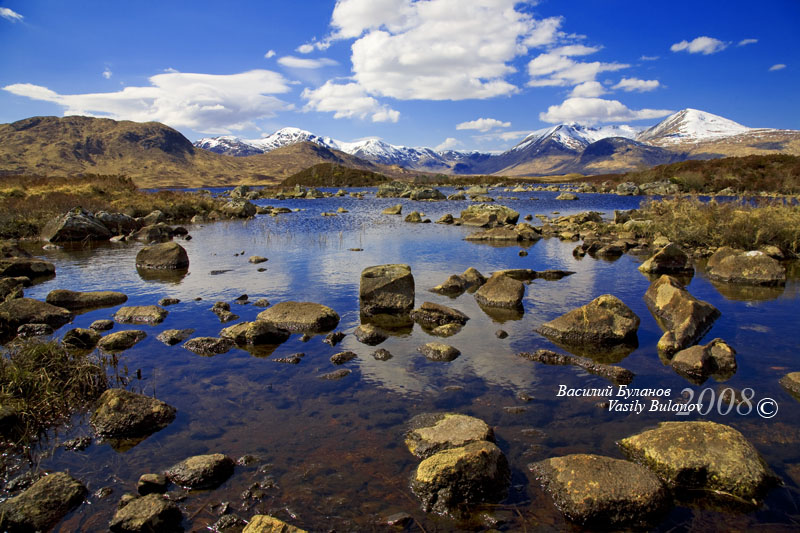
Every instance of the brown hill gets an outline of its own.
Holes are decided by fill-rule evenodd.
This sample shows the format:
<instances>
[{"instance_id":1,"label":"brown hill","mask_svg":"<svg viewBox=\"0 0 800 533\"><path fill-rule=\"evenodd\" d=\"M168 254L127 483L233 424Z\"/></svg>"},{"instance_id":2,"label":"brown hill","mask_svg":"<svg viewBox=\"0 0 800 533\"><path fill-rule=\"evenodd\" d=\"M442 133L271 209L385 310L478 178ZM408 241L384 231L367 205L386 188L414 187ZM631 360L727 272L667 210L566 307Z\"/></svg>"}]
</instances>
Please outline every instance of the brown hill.
<instances>
[{"instance_id":1,"label":"brown hill","mask_svg":"<svg viewBox=\"0 0 800 533\"><path fill-rule=\"evenodd\" d=\"M61 176L88 174L125 175L133 179L139 187L193 187L234 185L242 183L256 185L276 184L287 177L318 163L329 162L375 172L387 172L396 176L398 172L346 154L308 143L301 143L276 150L267 154L238 158L216 154L197 148L178 131L157 122L142 123L78 116L62 117L34 117L8 124L0 124L0 174L27 174Z\"/></svg>"}]
</instances>

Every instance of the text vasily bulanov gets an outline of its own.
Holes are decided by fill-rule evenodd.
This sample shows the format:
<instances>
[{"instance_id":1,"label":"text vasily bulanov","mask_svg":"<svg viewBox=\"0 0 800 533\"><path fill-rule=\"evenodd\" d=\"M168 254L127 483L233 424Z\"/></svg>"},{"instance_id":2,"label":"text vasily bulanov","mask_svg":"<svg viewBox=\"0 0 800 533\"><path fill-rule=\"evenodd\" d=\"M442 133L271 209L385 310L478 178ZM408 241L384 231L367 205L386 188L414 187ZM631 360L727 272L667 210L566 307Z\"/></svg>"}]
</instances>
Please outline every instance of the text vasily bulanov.
<instances>
[{"instance_id":1,"label":"text vasily bulanov","mask_svg":"<svg viewBox=\"0 0 800 533\"><path fill-rule=\"evenodd\" d=\"M559 386L557 397L608 397L608 411L613 412L628 412L640 414L646 410L653 412L685 412L695 410L698 406L674 401L668 398L672 395L672 390L663 388L631 388L626 385L621 385L616 388L610 386L603 388L570 388L563 384Z\"/></svg>"}]
</instances>

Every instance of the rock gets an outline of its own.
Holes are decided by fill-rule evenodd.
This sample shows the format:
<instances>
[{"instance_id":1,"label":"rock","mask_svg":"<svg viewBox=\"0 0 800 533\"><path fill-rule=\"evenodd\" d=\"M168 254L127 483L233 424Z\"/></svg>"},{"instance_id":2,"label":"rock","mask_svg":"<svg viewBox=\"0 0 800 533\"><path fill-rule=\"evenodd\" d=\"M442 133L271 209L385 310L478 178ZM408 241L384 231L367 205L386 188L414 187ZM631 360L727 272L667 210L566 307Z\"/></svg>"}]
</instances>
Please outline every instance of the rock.
<instances>
[{"instance_id":1,"label":"rock","mask_svg":"<svg viewBox=\"0 0 800 533\"><path fill-rule=\"evenodd\" d=\"M760 251L753 251L745 252L723 247L710 257L707 264L708 274L711 279L733 283L756 285L783 285L786 280L786 273L784 267L776 260Z\"/></svg>"},{"instance_id":2,"label":"rock","mask_svg":"<svg viewBox=\"0 0 800 533\"><path fill-rule=\"evenodd\" d=\"M745 500L759 499L776 482L776 478L754 447L741 433L729 426L707 421L687 421L683 422L661 422L657 428L621 440L618 444L626 456L651 470L671 487L683 489L694 489L723 492Z\"/></svg>"},{"instance_id":3,"label":"rock","mask_svg":"<svg viewBox=\"0 0 800 533\"><path fill-rule=\"evenodd\" d=\"M401 215L402 213L402 204L396 204L396 205L389 207L385 208L382 212L382 214L389 215Z\"/></svg>"},{"instance_id":4,"label":"rock","mask_svg":"<svg viewBox=\"0 0 800 533\"><path fill-rule=\"evenodd\" d=\"M166 499L161 494L149 494L132 500L116 512L109 524L110 531L117 533L148 533L157 532L170 533L183 531L181 524L183 517L181 511L175 503Z\"/></svg>"},{"instance_id":5,"label":"rock","mask_svg":"<svg viewBox=\"0 0 800 533\"><path fill-rule=\"evenodd\" d=\"M220 336L224 338L228 338L240 345L265 345L263 344L276 345L285 342L290 336L290 331L278 328L274 324L259 320L251 322L245 322L228 327L224 329L220 332Z\"/></svg>"},{"instance_id":6,"label":"rock","mask_svg":"<svg viewBox=\"0 0 800 533\"><path fill-rule=\"evenodd\" d=\"M99 397L97 409L91 415L90 422L99 437L112 439L144 437L162 429L168 425L174 420L176 413L175 408L159 400L143 395L116 388L107 390Z\"/></svg>"},{"instance_id":7,"label":"rock","mask_svg":"<svg viewBox=\"0 0 800 533\"><path fill-rule=\"evenodd\" d=\"M154 270L180 270L189 268L189 259L186 250L181 246L174 242L167 242L143 247L137 254L136 259L136 267L139 269Z\"/></svg>"},{"instance_id":8,"label":"rock","mask_svg":"<svg viewBox=\"0 0 800 533\"><path fill-rule=\"evenodd\" d=\"M421 223L422 219L420 213L416 211L413 211L407 215L404 220L405 222L412 223Z\"/></svg>"},{"instance_id":9,"label":"rock","mask_svg":"<svg viewBox=\"0 0 800 533\"><path fill-rule=\"evenodd\" d=\"M33 323L31 324L24 324L19 326L16 332L18 337L23 338L31 338L35 337L48 336L53 334L54 330L51 326L44 324Z\"/></svg>"},{"instance_id":10,"label":"rock","mask_svg":"<svg viewBox=\"0 0 800 533\"><path fill-rule=\"evenodd\" d=\"M102 224L114 235L127 235L134 231L138 230L140 226L138 222L131 216L121 213L111 213L104 211L99 211L94 214L95 219Z\"/></svg>"},{"instance_id":11,"label":"rock","mask_svg":"<svg viewBox=\"0 0 800 533\"><path fill-rule=\"evenodd\" d=\"M487 278L481 274L478 270L472 267L469 267L460 276L466 284L468 289L471 288L476 288L482 286L487 280Z\"/></svg>"},{"instance_id":12,"label":"rock","mask_svg":"<svg viewBox=\"0 0 800 533\"><path fill-rule=\"evenodd\" d=\"M453 413L426 413L413 417L408 425L409 429L405 435L405 444L412 454L422 459L446 449L461 447L473 442L486 441L495 442L493 429L483 421L477 418L465 415Z\"/></svg>"},{"instance_id":13,"label":"rock","mask_svg":"<svg viewBox=\"0 0 800 533\"><path fill-rule=\"evenodd\" d=\"M172 305L176 305L180 303L181 300L177 298L170 298L166 297L164 298L163 298L158 301L158 305L164 307Z\"/></svg>"},{"instance_id":14,"label":"rock","mask_svg":"<svg viewBox=\"0 0 800 533\"><path fill-rule=\"evenodd\" d=\"M353 370L347 369L338 369L338 370L320 375L319 378L325 380L334 381L339 380L351 374Z\"/></svg>"},{"instance_id":15,"label":"rock","mask_svg":"<svg viewBox=\"0 0 800 533\"><path fill-rule=\"evenodd\" d=\"M483 306L507 309L518 309L522 307L522 302L525 292L525 288L523 283L508 276L501 274L493 274L475 293L475 298L477 302Z\"/></svg>"},{"instance_id":16,"label":"rock","mask_svg":"<svg viewBox=\"0 0 800 533\"><path fill-rule=\"evenodd\" d=\"M619 184L616 188L616 194L621 195L639 195L640 191L639 187L633 182L627 182Z\"/></svg>"},{"instance_id":17,"label":"rock","mask_svg":"<svg viewBox=\"0 0 800 533\"><path fill-rule=\"evenodd\" d=\"M104 351L111 353L120 352L130 348L147 336L146 332L139 330L125 330L106 335L99 340L98 347Z\"/></svg>"},{"instance_id":18,"label":"rock","mask_svg":"<svg viewBox=\"0 0 800 533\"><path fill-rule=\"evenodd\" d=\"M253 306L260 307L267 307L272 304L265 298L260 298L253 302Z\"/></svg>"},{"instance_id":19,"label":"rock","mask_svg":"<svg viewBox=\"0 0 800 533\"><path fill-rule=\"evenodd\" d=\"M637 268L642 272L652 274L689 274L693 273L694 269L690 258L681 248L674 244L670 243L663 247L650 258Z\"/></svg>"},{"instance_id":20,"label":"rock","mask_svg":"<svg viewBox=\"0 0 800 533\"><path fill-rule=\"evenodd\" d=\"M62 472L57 472L42 477L22 493L5 501L0 504L0 530L11 532L36 531L49 531L71 511L80 505L88 494L88 490L79 482L66 473Z\"/></svg>"},{"instance_id":21,"label":"rock","mask_svg":"<svg viewBox=\"0 0 800 533\"><path fill-rule=\"evenodd\" d=\"M499 205L476 204L470 206L465 210L461 211L460 216L463 225L484 227L501 226L508 224L516 224L519 217L519 213L505 206Z\"/></svg>"},{"instance_id":22,"label":"rock","mask_svg":"<svg viewBox=\"0 0 800 533\"><path fill-rule=\"evenodd\" d=\"M678 351L673 357L670 363L674 370L696 384L701 384L707 380L710 375L714 375L718 381L725 381L734 375L737 369L737 365L735 357L736 351L721 339L715 339L704 346L697 345Z\"/></svg>"},{"instance_id":23,"label":"rock","mask_svg":"<svg viewBox=\"0 0 800 533\"><path fill-rule=\"evenodd\" d=\"M558 200L562 200L571 201L578 200L578 196L574 193L570 192L564 192L560 194L554 199Z\"/></svg>"},{"instance_id":24,"label":"rock","mask_svg":"<svg viewBox=\"0 0 800 533\"><path fill-rule=\"evenodd\" d=\"M346 334L340 331L332 332L327 335L323 341L325 343L331 346L335 346L345 338Z\"/></svg>"},{"instance_id":25,"label":"rock","mask_svg":"<svg viewBox=\"0 0 800 533\"><path fill-rule=\"evenodd\" d=\"M421 307L411 312L411 318L416 322L425 328L432 329L447 324L458 324L463 326L470 319L467 315L455 309L439 304L428 302L424 302Z\"/></svg>"},{"instance_id":26,"label":"rock","mask_svg":"<svg viewBox=\"0 0 800 533\"><path fill-rule=\"evenodd\" d=\"M710 329L714 321L720 316L720 312L711 304L696 299L673 277L663 274L659 279L653 282L645 293L644 299L650 311L654 316L665 333L658 342L658 351L669 358L678 351L695 343Z\"/></svg>"},{"instance_id":27,"label":"rock","mask_svg":"<svg viewBox=\"0 0 800 533\"><path fill-rule=\"evenodd\" d=\"M505 269L492 273L494 274L507 276L516 280L525 282L534 280L537 276L537 272L533 270L529 269Z\"/></svg>"},{"instance_id":28,"label":"rock","mask_svg":"<svg viewBox=\"0 0 800 533\"><path fill-rule=\"evenodd\" d=\"M279 303L272 307L265 310L258 314L257 319L271 324L277 328L292 332L317 333L329 331L335 328L339 322L339 316L333 309L318 303L288 301Z\"/></svg>"},{"instance_id":29,"label":"rock","mask_svg":"<svg viewBox=\"0 0 800 533\"><path fill-rule=\"evenodd\" d=\"M790 392L797 396L800 396L800 372L792 372L782 377L779 382L782 386Z\"/></svg>"},{"instance_id":30,"label":"rock","mask_svg":"<svg viewBox=\"0 0 800 533\"><path fill-rule=\"evenodd\" d=\"M167 345L172 346L177 344L189 338L193 334L195 330L191 328L187 329L169 329L164 331L157 336L158 340Z\"/></svg>"},{"instance_id":31,"label":"rock","mask_svg":"<svg viewBox=\"0 0 800 533\"><path fill-rule=\"evenodd\" d=\"M431 342L423 345L418 348L418 351L424 355L428 359L432 361L449 362L454 360L460 356L461 352L452 346L436 342Z\"/></svg>"},{"instance_id":32,"label":"rock","mask_svg":"<svg viewBox=\"0 0 800 533\"><path fill-rule=\"evenodd\" d=\"M344 351L333 355L330 359L331 363L335 365L340 365L350 361L353 359L357 358L357 354L351 351Z\"/></svg>"},{"instance_id":33,"label":"rock","mask_svg":"<svg viewBox=\"0 0 800 533\"><path fill-rule=\"evenodd\" d=\"M442 337L449 337L454 335L461 331L463 327L461 324L455 323L450 323L439 326L433 328L430 331L431 334Z\"/></svg>"},{"instance_id":34,"label":"rock","mask_svg":"<svg viewBox=\"0 0 800 533\"><path fill-rule=\"evenodd\" d=\"M647 469L632 462L597 455L575 454L561 457L555 457L529 465L531 471L541 483L543 488L553 499L556 506L566 517L580 525L604 529L630 525L645 525L662 515L670 505L670 495L665 486L657 476Z\"/></svg>"},{"instance_id":35,"label":"rock","mask_svg":"<svg viewBox=\"0 0 800 533\"><path fill-rule=\"evenodd\" d=\"M164 494L167 490L167 478L162 474L149 473L141 475L137 483L137 491L140 495L144 496L148 494Z\"/></svg>"},{"instance_id":36,"label":"rock","mask_svg":"<svg viewBox=\"0 0 800 533\"><path fill-rule=\"evenodd\" d=\"M537 330L541 334L558 343L570 346L582 346L589 345L605 348L620 344L635 344L637 340L637 332L640 322L639 317L614 295L606 294L594 299L589 303L541 325Z\"/></svg>"},{"instance_id":37,"label":"rock","mask_svg":"<svg viewBox=\"0 0 800 533\"><path fill-rule=\"evenodd\" d=\"M463 447L446 449L423 460L418 467L411 484L412 490L422 502L423 509L427 512L436 512L442 514L456 514L458 506L500 501L505 497L510 480L510 471L507 459L496 445L487 441L471 442Z\"/></svg>"},{"instance_id":38,"label":"rock","mask_svg":"<svg viewBox=\"0 0 800 533\"><path fill-rule=\"evenodd\" d=\"M134 306L122 307L113 315L116 322L121 323L140 324L155 325L161 323L166 317L168 312L161 307L154 305L149 305L145 306Z\"/></svg>"},{"instance_id":39,"label":"rock","mask_svg":"<svg viewBox=\"0 0 800 533\"><path fill-rule=\"evenodd\" d=\"M247 200L243 199L233 199L221 207L221 212L225 215L231 218L248 218L254 216L256 213L256 206Z\"/></svg>"},{"instance_id":40,"label":"rock","mask_svg":"<svg viewBox=\"0 0 800 533\"><path fill-rule=\"evenodd\" d=\"M234 342L228 338L206 337L196 337L184 342L183 347L199 355L208 356L212 356L225 353L234 347Z\"/></svg>"},{"instance_id":41,"label":"rock","mask_svg":"<svg viewBox=\"0 0 800 533\"><path fill-rule=\"evenodd\" d=\"M165 472L166 477L175 484L189 489L215 488L224 482L233 474L235 463L233 459L220 453L205 455L199 455L188 458L174 465Z\"/></svg>"},{"instance_id":42,"label":"rock","mask_svg":"<svg viewBox=\"0 0 800 533\"><path fill-rule=\"evenodd\" d=\"M152 243L156 243L169 241L173 236L173 230L169 225L162 223L156 223L154 224L146 225L129 236L129 239L147 244Z\"/></svg>"},{"instance_id":43,"label":"rock","mask_svg":"<svg viewBox=\"0 0 800 533\"><path fill-rule=\"evenodd\" d=\"M77 328L67 331L62 338L62 343L70 347L82 350L90 350L94 348L100 340L101 336L97 331L91 329L81 328Z\"/></svg>"},{"instance_id":44,"label":"rock","mask_svg":"<svg viewBox=\"0 0 800 533\"><path fill-rule=\"evenodd\" d=\"M451 224L455 223L454 218L451 214L447 213L439 218L436 222L438 224Z\"/></svg>"},{"instance_id":45,"label":"rock","mask_svg":"<svg viewBox=\"0 0 800 533\"><path fill-rule=\"evenodd\" d=\"M141 223L144 225L153 225L167 222L167 217L162 211L158 210L154 210L147 215L141 218Z\"/></svg>"},{"instance_id":46,"label":"rock","mask_svg":"<svg viewBox=\"0 0 800 533\"><path fill-rule=\"evenodd\" d=\"M386 361L392 358L394 356L387 350L383 349L379 349L372 353L373 358L379 361Z\"/></svg>"},{"instance_id":47,"label":"rock","mask_svg":"<svg viewBox=\"0 0 800 533\"><path fill-rule=\"evenodd\" d=\"M494 227L468 235L464 240L476 242L502 242L515 243L524 239L522 235L513 229L505 227Z\"/></svg>"},{"instance_id":48,"label":"rock","mask_svg":"<svg viewBox=\"0 0 800 533\"><path fill-rule=\"evenodd\" d=\"M452 201L461 201L466 200L466 193L463 191L459 191L455 193L450 195L445 199Z\"/></svg>"},{"instance_id":49,"label":"rock","mask_svg":"<svg viewBox=\"0 0 800 533\"><path fill-rule=\"evenodd\" d=\"M259 264L268 261L268 259L264 257L260 256L251 256L248 260L249 263L255 264Z\"/></svg>"},{"instance_id":50,"label":"rock","mask_svg":"<svg viewBox=\"0 0 800 533\"><path fill-rule=\"evenodd\" d=\"M409 190L404 192L400 197L406 197L418 201L437 201L446 199L445 195L437 189L430 187L414 187Z\"/></svg>"},{"instance_id":51,"label":"rock","mask_svg":"<svg viewBox=\"0 0 800 533\"><path fill-rule=\"evenodd\" d=\"M75 208L47 223L41 232L41 239L51 242L63 242L97 240L108 240L112 235L108 228L95 218L93 214L80 208Z\"/></svg>"},{"instance_id":52,"label":"rock","mask_svg":"<svg viewBox=\"0 0 800 533\"><path fill-rule=\"evenodd\" d=\"M99 319L91 323L90 328L97 331L106 331L114 328L114 321L109 319Z\"/></svg>"},{"instance_id":53,"label":"rock","mask_svg":"<svg viewBox=\"0 0 800 533\"><path fill-rule=\"evenodd\" d=\"M4 278L25 277L31 279L42 277L49 277L55 275L55 266L51 263L40 259L23 257L12 257L10 258L0 258L0 278Z\"/></svg>"},{"instance_id":54,"label":"rock","mask_svg":"<svg viewBox=\"0 0 800 533\"><path fill-rule=\"evenodd\" d=\"M0 303L14 299L24 297L24 289L23 291L24 283L18 278L0 278Z\"/></svg>"},{"instance_id":55,"label":"rock","mask_svg":"<svg viewBox=\"0 0 800 533\"><path fill-rule=\"evenodd\" d=\"M503 339L507 338L509 334L505 330L499 329L495 332L495 336L499 339Z\"/></svg>"},{"instance_id":56,"label":"rock","mask_svg":"<svg viewBox=\"0 0 800 533\"><path fill-rule=\"evenodd\" d=\"M633 381L634 375L631 371L621 367L597 362L589 358L572 355L560 354L550 350L540 349L533 353L523 352L519 353L518 355L529 360L551 365L571 365L579 367L592 374L598 375L607 379L618 385L628 385Z\"/></svg>"},{"instance_id":57,"label":"rock","mask_svg":"<svg viewBox=\"0 0 800 533\"><path fill-rule=\"evenodd\" d=\"M410 312L413 308L415 296L415 288L414 279L409 266L405 264L388 264L369 267L363 270L361 274L359 294L361 314L369 317L380 314L402 314Z\"/></svg>"},{"instance_id":58,"label":"rock","mask_svg":"<svg viewBox=\"0 0 800 533\"><path fill-rule=\"evenodd\" d=\"M448 295L461 295L467 288L467 283L460 275L451 275L445 282L432 288L431 292Z\"/></svg>"},{"instance_id":59,"label":"rock","mask_svg":"<svg viewBox=\"0 0 800 533\"><path fill-rule=\"evenodd\" d=\"M380 328L371 324L362 324L355 329L354 335L359 342L371 346L380 344L388 338L388 334Z\"/></svg>"},{"instance_id":60,"label":"rock","mask_svg":"<svg viewBox=\"0 0 800 533\"><path fill-rule=\"evenodd\" d=\"M8 333L15 332L22 324L45 324L54 329L58 329L72 320L72 314L66 309L33 299L23 297L9 300L0 304L0 338L4 331Z\"/></svg>"},{"instance_id":61,"label":"rock","mask_svg":"<svg viewBox=\"0 0 800 533\"><path fill-rule=\"evenodd\" d=\"M244 529L242 533L307 533L306 530L301 529L268 515L256 515L251 518L249 523Z\"/></svg>"},{"instance_id":62,"label":"rock","mask_svg":"<svg viewBox=\"0 0 800 533\"><path fill-rule=\"evenodd\" d=\"M103 291L81 292L61 289L57 289L49 292L46 298L46 302L66 309L73 310L108 307L119 305L126 302L128 298L124 293L112 291Z\"/></svg>"}]
</instances>

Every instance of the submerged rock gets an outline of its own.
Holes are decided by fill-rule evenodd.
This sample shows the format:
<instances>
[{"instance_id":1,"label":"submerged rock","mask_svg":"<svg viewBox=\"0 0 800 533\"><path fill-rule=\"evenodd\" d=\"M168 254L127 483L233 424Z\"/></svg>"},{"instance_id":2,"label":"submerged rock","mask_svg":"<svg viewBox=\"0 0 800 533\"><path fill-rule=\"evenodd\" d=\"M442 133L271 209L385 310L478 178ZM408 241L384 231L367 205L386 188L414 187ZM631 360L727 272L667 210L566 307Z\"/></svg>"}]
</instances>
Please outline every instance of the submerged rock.
<instances>
[{"instance_id":1,"label":"submerged rock","mask_svg":"<svg viewBox=\"0 0 800 533\"><path fill-rule=\"evenodd\" d=\"M57 472L42 477L22 493L18 495L0 503L0 530L11 532L36 531L49 531L68 513L80 505L89 492L85 486L65 472Z\"/></svg>"},{"instance_id":2,"label":"submerged rock","mask_svg":"<svg viewBox=\"0 0 800 533\"><path fill-rule=\"evenodd\" d=\"M98 347L104 351L111 353L123 351L132 347L147 336L146 332L139 330L125 330L106 335L99 340Z\"/></svg>"},{"instance_id":3,"label":"submerged rock","mask_svg":"<svg viewBox=\"0 0 800 533\"><path fill-rule=\"evenodd\" d=\"M235 463L233 459L223 454L215 453L216 454L200 455L190 457L170 467L165 473L166 477L175 484L187 488L195 489L206 488L215 488L224 482L233 474Z\"/></svg>"},{"instance_id":4,"label":"submerged rock","mask_svg":"<svg viewBox=\"0 0 800 533\"><path fill-rule=\"evenodd\" d=\"M234 341L228 338L206 337L196 337L184 342L183 347L199 355L208 356L212 356L227 353L234 345Z\"/></svg>"},{"instance_id":5,"label":"submerged rock","mask_svg":"<svg viewBox=\"0 0 800 533\"><path fill-rule=\"evenodd\" d=\"M389 264L369 267L361 272L359 295L361 313L366 316L372 316L382 314L402 314L410 312L413 308L415 296L415 288L414 279L409 266L405 264Z\"/></svg>"},{"instance_id":6,"label":"submerged rock","mask_svg":"<svg viewBox=\"0 0 800 533\"><path fill-rule=\"evenodd\" d=\"M272 307L265 310L258 314L257 320L271 323L274 327L292 332L315 333L330 331L338 325L340 317L333 309L318 303L289 301L279 303Z\"/></svg>"},{"instance_id":7,"label":"submerged rock","mask_svg":"<svg viewBox=\"0 0 800 533\"><path fill-rule=\"evenodd\" d=\"M164 331L157 336L158 340L167 345L172 346L177 344L189 338L195 331L192 327L187 329L169 329Z\"/></svg>"},{"instance_id":8,"label":"submerged rock","mask_svg":"<svg viewBox=\"0 0 800 533\"><path fill-rule=\"evenodd\" d=\"M108 389L99 397L98 406L90 418L90 422L98 436L105 438L131 438L147 436L166 427L174 420L176 413L176 408L154 398L120 389Z\"/></svg>"},{"instance_id":9,"label":"submerged rock","mask_svg":"<svg viewBox=\"0 0 800 533\"><path fill-rule=\"evenodd\" d=\"M776 478L752 444L738 431L728 426L708 421L688 421L684 422L663 422L656 428L621 440L618 445L627 456L651 470L670 486L679 489L696 489L721 492L746 500L758 499L776 482Z\"/></svg>"},{"instance_id":10,"label":"submerged rock","mask_svg":"<svg viewBox=\"0 0 800 533\"><path fill-rule=\"evenodd\" d=\"M443 305L430 302L424 302L421 307L412 311L410 315L413 320L425 328L431 329L448 324L458 324L463 326L470 319L467 315L455 309Z\"/></svg>"},{"instance_id":11,"label":"submerged rock","mask_svg":"<svg viewBox=\"0 0 800 533\"><path fill-rule=\"evenodd\" d=\"M181 511L175 503L158 494L149 494L130 501L115 513L109 524L110 531L117 533L149 533L154 532L175 533L184 531L181 525L183 517Z\"/></svg>"},{"instance_id":12,"label":"submerged rock","mask_svg":"<svg viewBox=\"0 0 800 533\"><path fill-rule=\"evenodd\" d=\"M445 449L461 447L472 442L485 441L495 442L493 429L482 420L471 416L454 413L426 413L414 417L408 424L409 428L405 436L405 444L412 454L423 459Z\"/></svg>"},{"instance_id":13,"label":"submerged rock","mask_svg":"<svg viewBox=\"0 0 800 533\"><path fill-rule=\"evenodd\" d=\"M46 298L46 302L66 309L73 310L116 306L126 302L128 298L124 293L112 291L101 291L81 292L61 289L57 289L49 292Z\"/></svg>"},{"instance_id":14,"label":"submerged rock","mask_svg":"<svg viewBox=\"0 0 800 533\"><path fill-rule=\"evenodd\" d=\"M344 351L333 355L330 359L332 364L336 365L340 365L350 361L357 358L357 354L351 351Z\"/></svg>"},{"instance_id":15,"label":"submerged rock","mask_svg":"<svg viewBox=\"0 0 800 533\"><path fill-rule=\"evenodd\" d=\"M477 302L483 306L507 309L518 309L522 307L522 301L525 292L525 288L523 283L501 273L495 273L475 292L475 298Z\"/></svg>"},{"instance_id":16,"label":"submerged rock","mask_svg":"<svg viewBox=\"0 0 800 533\"><path fill-rule=\"evenodd\" d=\"M621 344L631 344L636 342L637 331L640 323L639 317L614 295L606 294L594 299L589 303L541 325L537 331L552 340L565 345L589 345L605 347Z\"/></svg>"},{"instance_id":17,"label":"submerged rock","mask_svg":"<svg viewBox=\"0 0 800 533\"><path fill-rule=\"evenodd\" d=\"M604 528L629 525L646 525L663 514L670 507L670 498L668 490L658 477L646 468L631 462L597 455L575 454L561 457L556 457L528 465L531 471L541 483L544 490L552 497L557 508L570 520L584 526Z\"/></svg>"},{"instance_id":18,"label":"submerged rock","mask_svg":"<svg viewBox=\"0 0 800 533\"><path fill-rule=\"evenodd\" d=\"M135 306L121 307L114 315L115 322L122 323L155 325L160 323L167 317L168 311L156 305L148 305L146 306Z\"/></svg>"},{"instance_id":19,"label":"submerged rock","mask_svg":"<svg viewBox=\"0 0 800 533\"><path fill-rule=\"evenodd\" d=\"M571 365L580 367L590 373L603 377L612 381L615 385L629 384L633 381L634 375L630 370L618 366L599 363L589 358L563 354L544 349L540 349L533 353L523 352L517 354L521 357L534 361L550 365Z\"/></svg>"},{"instance_id":20,"label":"submerged rock","mask_svg":"<svg viewBox=\"0 0 800 533\"><path fill-rule=\"evenodd\" d=\"M137 254L136 259L136 267L140 269L173 270L180 270L189 268L189 259L186 250L181 246L174 242L166 242L143 247Z\"/></svg>"}]
</instances>

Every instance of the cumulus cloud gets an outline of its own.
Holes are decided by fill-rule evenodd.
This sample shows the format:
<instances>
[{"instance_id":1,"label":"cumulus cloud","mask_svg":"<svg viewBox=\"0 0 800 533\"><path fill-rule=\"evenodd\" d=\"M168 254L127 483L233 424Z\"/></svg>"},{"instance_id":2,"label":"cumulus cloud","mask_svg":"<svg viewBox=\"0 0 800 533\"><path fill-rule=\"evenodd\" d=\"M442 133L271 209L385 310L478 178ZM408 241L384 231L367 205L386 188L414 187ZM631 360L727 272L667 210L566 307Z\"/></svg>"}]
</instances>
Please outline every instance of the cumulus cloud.
<instances>
[{"instance_id":1,"label":"cumulus cloud","mask_svg":"<svg viewBox=\"0 0 800 533\"><path fill-rule=\"evenodd\" d=\"M659 80L643 80L636 78L621 78L623 79L611 88L616 89L621 89L627 92L637 91L638 92L645 92L654 90L661 86Z\"/></svg>"},{"instance_id":2,"label":"cumulus cloud","mask_svg":"<svg viewBox=\"0 0 800 533\"><path fill-rule=\"evenodd\" d=\"M524 131L517 131L495 132L489 133L482 135L474 136L473 139L483 142L486 141L506 141L504 142L520 140L530 134L529 129Z\"/></svg>"},{"instance_id":3,"label":"cumulus cloud","mask_svg":"<svg viewBox=\"0 0 800 533\"><path fill-rule=\"evenodd\" d=\"M717 39L705 36L701 36L689 41L684 40L674 44L669 48L673 52L685 51L689 53L701 53L705 55L713 54L722 51L730 44Z\"/></svg>"},{"instance_id":4,"label":"cumulus cloud","mask_svg":"<svg viewBox=\"0 0 800 533\"><path fill-rule=\"evenodd\" d=\"M758 39L750 38L749 38L741 40L738 44L738 46L745 46L750 44L754 44L758 42Z\"/></svg>"},{"instance_id":5,"label":"cumulus cloud","mask_svg":"<svg viewBox=\"0 0 800 533\"><path fill-rule=\"evenodd\" d=\"M267 51L264 56L267 59L269 59L275 56L276 54L277 53L273 50L271 49Z\"/></svg>"},{"instance_id":6,"label":"cumulus cloud","mask_svg":"<svg viewBox=\"0 0 800 533\"><path fill-rule=\"evenodd\" d=\"M510 122L503 122L499 120L491 118L481 118L474 120L460 123L456 125L456 130L475 130L483 132L487 132L494 128L503 128L512 126Z\"/></svg>"},{"instance_id":7,"label":"cumulus cloud","mask_svg":"<svg viewBox=\"0 0 800 533\"><path fill-rule=\"evenodd\" d=\"M18 13L8 8L0 7L0 17L4 18L12 22L18 22L23 21L24 17Z\"/></svg>"},{"instance_id":8,"label":"cumulus cloud","mask_svg":"<svg viewBox=\"0 0 800 533\"><path fill-rule=\"evenodd\" d=\"M289 68L310 69L314 69L336 65L339 63L334 60L326 58L314 59L299 58L292 56L285 56L278 59L278 63Z\"/></svg>"},{"instance_id":9,"label":"cumulus cloud","mask_svg":"<svg viewBox=\"0 0 800 533\"><path fill-rule=\"evenodd\" d=\"M349 83L339 84L329 80L323 85L315 89L305 89L301 96L308 102L303 109L307 111L314 110L324 112L334 112L334 118L356 118L365 119L369 117L373 122L397 122L399 118L399 112L390 108L367 94L363 87L356 83Z\"/></svg>"},{"instance_id":10,"label":"cumulus cloud","mask_svg":"<svg viewBox=\"0 0 800 533\"><path fill-rule=\"evenodd\" d=\"M206 133L229 133L252 125L252 120L274 116L277 111L291 109L291 105L272 95L290 91L288 81L278 73L265 70L253 70L241 73L228 75L170 72L155 75L149 78L151 86L141 87L127 87L119 92L63 95L44 87L25 83L9 85L2 88L13 94L50 102L63 106L65 115L80 115L99 116L137 121L158 121L177 128L187 128Z\"/></svg>"},{"instance_id":11,"label":"cumulus cloud","mask_svg":"<svg viewBox=\"0 0 800 533\"><path fill-rule=\"evenodd\" d=\"M635 120L658 118L674 113L670 110L646 109L632 110L617 100L608 100L597 98L576 98L569 98L560 104L549 107L547 111L539 114L540 120L550 123L559 123L578 122L586 124L609 122L619 122Z\"/></svg>"},{"instance_id":12,"label":"cumulus cloud","mask_svg":"<svg viewBox=\"0 0 800 533\"><path fill-rule=\"evenodd\" d=\"M600 82L594 81L587 81L575 86L571 92L569 97L596 97L608 93Z\"/></svg>"},{"instance_id":13,"label":"cumulus cloud","mask_svg":"<svg viewBox=\"0 0 800 533\"><path fill-rule=\"evenodd\" d=\"M110 79L111 78L113 74L110 68L106 67L103 72L102 74L103 78L108 79Z\"/></svg>"},{"instance_id":14,"label":"cumulus cloud","mask_svg":"<svg viewBox=\"0 0 800 533\"><path fill-rule=\"evenodd\" d=\"M434 150L439 151L451 150L456 148L462 143L455 138L448 137L441 143L434 148Z\"/></svg>"},{"instance_id":15,"label":"cumulus cloud","mask_svg":"<svg viewBox=\"0 0 800 533\"><path fill-rule=\"evenodd\" d=\"M770 71L777 71L786 68L786 65L784 64L776 64L767 69Z\"/></svg>"},{"instance_id":16,"label":"cumulus cloud","mask_svg":"<svg viewBox=\"0 0 800 533\"><path fill-rule=\"evenodd\" d=\"M622 70L631 66L627 64L598 62L584 62L573 60L571 56L585 56L596 52L600 48L581 45L570 45L553 49L539 55L528 63L528 73L532 78L527 84L534 87L547 86L560 86L579 85L595 81L596 76L601 72ZM596 92L597 87L587 85L582 90L589 90L589 86L594 88Z\"/></svg>"}]
</instances>

